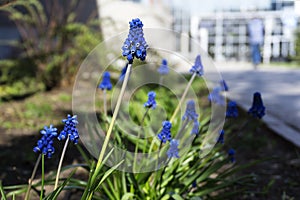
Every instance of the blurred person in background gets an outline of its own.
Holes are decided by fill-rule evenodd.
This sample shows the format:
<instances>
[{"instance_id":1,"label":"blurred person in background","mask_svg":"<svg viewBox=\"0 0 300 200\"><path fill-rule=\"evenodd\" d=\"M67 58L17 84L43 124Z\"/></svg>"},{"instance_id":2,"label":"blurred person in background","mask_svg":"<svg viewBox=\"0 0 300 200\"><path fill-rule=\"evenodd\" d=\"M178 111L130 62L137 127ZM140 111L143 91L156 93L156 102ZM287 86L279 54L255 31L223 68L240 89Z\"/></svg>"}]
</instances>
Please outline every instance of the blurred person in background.
<instances>
[{"instance_id":1,"label":"blurred person in background","mask_svg":"<svg viewBox=\"0 0 300 200\"><path fill-rule=\"evenodd\" d=\"M264 39L264 25L261 19L254 17L249 21L248 26L249 41L251 52L251 59L255 70L257 67L261 62L261 54L260 49L263 43Z\"/></svg>"}]
</instances>

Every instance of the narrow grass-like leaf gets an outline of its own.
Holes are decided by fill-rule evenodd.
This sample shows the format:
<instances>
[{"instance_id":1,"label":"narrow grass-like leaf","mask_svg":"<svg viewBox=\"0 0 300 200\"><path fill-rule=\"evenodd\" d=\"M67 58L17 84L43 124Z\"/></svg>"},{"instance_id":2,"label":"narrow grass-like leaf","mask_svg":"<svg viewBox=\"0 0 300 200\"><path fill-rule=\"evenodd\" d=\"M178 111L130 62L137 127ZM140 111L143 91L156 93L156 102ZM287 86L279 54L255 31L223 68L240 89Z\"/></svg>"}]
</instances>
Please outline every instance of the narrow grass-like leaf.
<instances>
[{"instance_id":1,"label":"narrow grass-like leaf","mask_svg":"<svg viewBox=\"0 0 300 200\"><path fill-rule=\"evenodd\" d=\"M99 183L96 187L95 190L97 190L109 175L115 171L117 167L118 168L124 161L123 159L122 161L118 163L118 164L114 166L106 172L102 178Z\"/></svg>"},{"instance_id":2,"label":"narrow grass-like leaf","mask_svg":"<svg viewBox=\"0 0 300 200\"><path fill-rule=\"evenodd\" d=\"M134 195L135 194L130 193L126 193L122 196L121 200L128 200L133 199Z\"/></svg>"},{"instance_id":3,"label":"narrow grass-like leaf","mask_svg":"<svg viewBox=\"0 0 300 200\"><path fill-rule=\"evenodd\" d=\"M0 179L0 192L2 196L1 200L7 200L6 195L3 188L2 182Z\"/></svg>"},{"instance_id":4,"label":"narrow grass-like leaf","mask_svg":"<svg viewBox=\"0 0 300 200\"><path fill-rule=\"evenodd\" d=\"M112 194L112 192L107 188L105 184L102 184L101 186L106 194L109 198L110 200L114 200L115 198Z\"/></svg>"},{"instance_id":5,"label":"narrow grass-like leaf","mask_svg":"<svg viewBox=\"0 0 300 200\"><path fill-rule=\"evenodd\" d=\"M46 197L43 199L48 200L58 199L57 198L58 196L64 188L69 182L71 178L75 173L77 169L74 169L70 174L66 180L55 190Z\"/></svg>"},{"instance_id":6,"label":"narrow grass-like leaf","mask_svg":"<svg viewBox=\"0 0 300 200\"><path fill-rule=\"evenodd\" d=\"M173 199L178 200L184 200L181 196L177 194L173 194L172 197Z\"/></svg>"}]
</instances>

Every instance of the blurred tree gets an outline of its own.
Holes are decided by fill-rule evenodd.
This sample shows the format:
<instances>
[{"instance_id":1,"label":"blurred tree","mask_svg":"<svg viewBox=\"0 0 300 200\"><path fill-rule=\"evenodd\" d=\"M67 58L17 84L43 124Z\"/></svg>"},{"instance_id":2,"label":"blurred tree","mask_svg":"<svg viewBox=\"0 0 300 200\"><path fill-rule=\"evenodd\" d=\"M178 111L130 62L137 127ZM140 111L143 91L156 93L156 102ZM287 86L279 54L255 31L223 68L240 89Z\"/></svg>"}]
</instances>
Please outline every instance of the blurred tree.
<instances>
[{"instance_id":1,"label":"blurred tree","mask_svg":"<svg viewBox=\"0 0 300 200\"><path fill-rule=\"evenodd\" d=\"M10 19L14 21L20 33L22 39L18 45L25 51L21 56L22 60L29 60L36 66L35 75L38 81L44 83L46 89L50 89L66 81L70 82L78 66L90 51L100 42L102 38L99 25L97 18L97 8L92 12L84 12L83 7L87 2L83 2L78 0L46 0L42 1L34 0L18 0L13 3L0 9L9 12Z\"/></svg>"}]
</instances>

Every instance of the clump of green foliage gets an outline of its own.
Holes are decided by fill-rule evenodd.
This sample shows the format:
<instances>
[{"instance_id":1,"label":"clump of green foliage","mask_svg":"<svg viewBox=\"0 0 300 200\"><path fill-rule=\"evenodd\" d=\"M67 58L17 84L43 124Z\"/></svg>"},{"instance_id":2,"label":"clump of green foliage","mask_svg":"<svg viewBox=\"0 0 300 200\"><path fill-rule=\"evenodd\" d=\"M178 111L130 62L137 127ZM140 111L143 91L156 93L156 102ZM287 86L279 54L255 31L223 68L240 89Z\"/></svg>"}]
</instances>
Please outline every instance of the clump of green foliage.
<instances>
[{"instance_id":1,"label":"clump of green foliage","mask_svg":"<svg viewBox=\"0 0 300 200\"><path fill-rule=\"evenodd\" d=\"M96 19L97 13L92 12L84 21L79 17L80 9L80 4L78 0L73 0L68 2L56 0L41 2L37 0L23 1L15 1L11 6L1 8L1 10L7 12L10 19L14 21L18 29L21 36L21 41L14 43L23 52L15 59L1 61L0 78L0 99L8 99L26 95L44 89L50 89L61 84L67 82L67 84L71 82L78 67L82 61L93 48L100 42L102 37L100 31L99 20Z\"/></svg>"}]
</instances>

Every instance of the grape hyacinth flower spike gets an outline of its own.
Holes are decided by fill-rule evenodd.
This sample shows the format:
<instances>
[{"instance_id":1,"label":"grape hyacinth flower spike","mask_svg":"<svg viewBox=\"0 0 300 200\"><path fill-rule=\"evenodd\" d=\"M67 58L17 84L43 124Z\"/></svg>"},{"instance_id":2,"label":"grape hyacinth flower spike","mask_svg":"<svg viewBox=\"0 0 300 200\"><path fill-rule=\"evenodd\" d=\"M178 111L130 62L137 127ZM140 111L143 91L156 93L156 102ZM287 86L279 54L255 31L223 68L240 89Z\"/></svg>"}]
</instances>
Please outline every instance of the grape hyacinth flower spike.
<instances>
[{"instance_id":1,"label":"grape hyacinth flower spike","mask_svg":"<svg viewBox=\"0 0 300 200\"><path fill-rule=\"evenodd\" d=\"M195 108L195 104L194 100L189 100L187 103L186 110L184 116L183 115L182 120L186 120L187 119L189 121L193 121L197 120L198 116L198 114L196 112Z\"/></svg>"},{"instance_id":2,"label":"grape hyacinth flower spike","mask_svg":"<svg viewBox=\"0 0 300 200\"><path fill-rule=\"evenodd\" d=\"M77 117L76 115L72 116L69 113L67 116L67 119L63 119L62 121L65 125L64 124L64 128L60 133L58 137L59 140L66 140L61 156L57 171L55 183L54 188L54 191L58 186L59 177L63 161L64 157L67 147L69 140L70 140L75 144L79 143L78 142L79 136L76 126L78 124Z\"/></svg>"},{"instance_id":3,"label":"grape hyacinth flower spike","mask_svg":"<svg viewBox=\"0 0 300 200\"><path fill-rule=\"evenodd\" d=\"M261 99L261 94L259 92L255 92L253 96L253 100L252 107L248 110L248 114L249 114L255 118L259 118L259 119L263 117L265 114L265 108L263 104L262 97Z\"/></svg>"},{"instance_id":4,"label":"grape hyacinth flower spike","mask_svg":"<svg viewBox=\"0 0 300 200\"><path fill-rule=\"evenodd\" d=\"M103 78L101 83L99 84L98 88L102 89L103 90L110 90L112 89L112 85L110 79L110 73L106 71L103 73L102 79Z\"/></svg>"},{"instance_id":5,"label":"grape hyacinth flower spike","mask_svg":"<svg viewBox=\"0 0 300 200\"><path fill-rule=\"evenodd\" d=\"M144 107L155 109L156 107L156 100L155 102L156 93L152 91L151 90L148 94L148 99L146 103L144 103Z\"/></svg>"},{"instance_id":6,"label":"grape hyacinth flower spike","mask_svg":"<svg viewBox=\"0 0 300 200\"><path fill-rule=\"evenodd\" d=\"M99 85L98 88L102 89L103 91L103 108L104 114L105 116L107 115L107 111L106 94L106 90L110 90L112 89L112 85L110 79L110 73L106 71L104 72L102 77L103 77L102 81Z\"/></svg>"},{"instance_id":7,"label":"grape hyacinth flower spike","mask_svg":"<svg viewBox=\"0 0 300 200\"><path fill-rule=\"evenodd\" d=\"M179 158L179 151L178 147L179 145L179 141L175 139L172 139L170 143L170 146L168 152L167 150L167 155L169 159L173 157L175 158Z\"/></svg>"},{"instance_id":8,"label":"grape hyacinth flower spike","mask_svg":"<svg viewBox=\"0 0 300 200\"><path fill-rule=\"evenodd\" d=\"M42 131L41 129L40 133L43 135L41 139L37 141L37 146L33 148L33 151L37 153L37 152L41 152L43 154L40 154L37 160L28 185L27 191L25 196L25 200L29 199L31 186L32 186L32 181L35 176L40 159L42 159L42 170L41 182L41 186L40 199L42 199L44 195L44 178L45 180L44 171L44 164L45 166L44 159L44 158L46 154L48 158L51 158L55 151L54 147L53 146L53 140L57 135L57 128L53 127L53 125L51 125L50 124L49 129L46 125Z\"/></svg>"},{"instance_id":9,"label":"grape hyacinth flower spike","mask_svg":"<svg viewBox=\"0 0 300 200\"><path fill-rule=\"evenodd\" d=\"M228 150L228 155L231 163L234 163L236 161L235 158L235 150L231 148L231 149Z\"/></svg>"},{"instance_id":10,"label":"grape hyacinth flower spike","mask_svg":"<svg viewBox=\"0 0 300 200\"><path fill-rule=\"evenodd\" d=\"M143 61L145 60L146 56L146 50L148 46L144 38L143 28L142 30L143 25L142 21L138 18L136 18L129 22L130 26L130 28L128 36L125 41L122 48L122 55L128 59L129 64L133 64L132 63L135 57Z\"/></svg>"},{"instance_id":11,"label":"grape hyacinth flower spike","mask_svg":"<svg viewBox=\"0 0 300 200\"><path fill-rule=\"evenodd\" d=\"M134 58L140 59L143 62L146 58L146 51L148 46L144 38L143 28L142 30L143 25L142 21L137 18L129 22L130 27L128 35L123 44L122 48L122 55L128 59L128 65L124 74L124 77L121 89L116 102L112 118L111 118L109 126L101 149L95 169L95 171L91 178L91 182L96 181L100 172L102 164L107 147L109 143L110 137L117 118L126 88L131 70ZM93 192L88 192L88 196L94 193Z\"/></svg>"},{"instance_id":12,"label":"grape hyacinth flower spike","mask_svg":"<svg viewBox=\"0 0 300 200\"><path fill-rule=\"evenodd\" d=\"M151 107L154 110L156 107L156 100L155 102L156 93L152 91L151 90L148 94L148 99L146 103L144 103L144 107L148 108L147 109L142 118L141 123L140 121L140 125L142 128L144 121L145 117L146 117L149 110ZM135 155L133 164L133 168L135 171L137 159L137 155L139 143L137 143L135 149ZM138 137L136 138L140 138L140 135L141 131L138 132Z\"/></svg>"},{"instance_id":13,"label":"grape hyacinth flower spike","mask_svg":"<svg viewBox=\"0 0 300 200\"><path fill-rule=\"evenodd\" d=\"M192 121L193 121L193 127L191 131L191 134L193 134L197 135L198 133L199 127L200 125L198 121L198 114L196 113L195 106L195 102L193 100L189 100L187 103L186 110L184 116L183 115L182 120L187 120L187 122Z\"/></svg>"},{"instance_id":14,"label":"grape hyacinth flower spike","mask_svg":"<svg viewBox=\"0 0 300 200\"><path fill-rule=\"evenodd\" d=\"M171 141L172 137L171 139L171 133L172 123L168 121L164 121L162 124L163 126L162 130L158 135L158 137L161 142L162 143L166 143L167 141Z\"/></svg>"},{"instance_id":15,"label":"grape hyacinth flower spike","mask_svg":"<svg viewBox=\"0 0 300 200\"><path fill-rule=\"evenodd\" d=\"M226 117L229 118L234 118L238 117L238 112L237 105L235 101L229 101L228 104L226 113Z\"/></svg>"},{"instance_id":16,"label":"grape hyacinth flower spike","mask_svg":"<svg viewBox=\"0 0 300 200\"><path fill-rule=\"evenodd\" d=\"M198 55L195 60L195 63L190 70L191 73L195 73L199 76L201 76L199 77L203 76L204 72L203 70L203 66L202 64L200 55Z\"/></svg>"},{"instance_id":17,"label":"grape hyacinth flower spike","mask_svg":"<svg viewBox=\"0 0 300 200\"><path fill-rule=\"evenodd\" d=\"M67 119L63 119L62 121L65 125L64 124L64 128L60 133L58 137L59 140L63 140L67 138L69 135L70 140L75 144L79 143L78 142L79 136L78 131L76 127L77 123L78 125L77 117L76 115L72 116L69 113L67 116Z\"/></svg>"},{"instance_id":18,"label":"grape hyacinth flower spike","mask_svg":"<svg viewBox=\"0 0 300 200\"><path fill-rule=\"evenodd\" d=\"M169 69L167 60L165 59L163 59L161 64L157 71L162 75L167 75L169 73Z\"/></svg>"},{"instance_id":19,"label":"grape hyacinth flower spike","mask_svg":"<svg viewBox=\"0 0 300 200\"><path fill-rule=\"evenodd\" d=\"M41 129L40 133L43 135L41 139L39 141L38 139L37 145L33 150L35 153L40 152L45 155L47 155L48 158L51 158L55 151L54 147L53 146L53 140L57 135L57 128L53 127L53 125L51 125L50 124L49 129L46 125L42 131Z\"/></svg>"}]
</instances>

